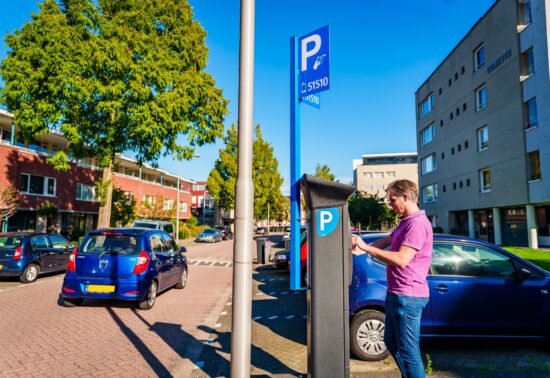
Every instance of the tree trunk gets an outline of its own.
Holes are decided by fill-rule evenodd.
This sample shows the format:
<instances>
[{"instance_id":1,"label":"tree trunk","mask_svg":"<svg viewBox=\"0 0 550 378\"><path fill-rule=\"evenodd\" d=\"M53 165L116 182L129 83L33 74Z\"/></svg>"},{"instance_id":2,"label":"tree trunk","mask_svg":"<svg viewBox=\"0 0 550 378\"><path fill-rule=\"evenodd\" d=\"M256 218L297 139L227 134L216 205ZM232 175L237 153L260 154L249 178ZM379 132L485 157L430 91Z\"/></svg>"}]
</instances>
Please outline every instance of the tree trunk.
<instances>
[{"instance_id":1,"label":"tree trunk","mask_svg":"<svg viewBox=\"0 0 550 378\"><path fill-rule=\"evenodd\" d=\"M102 184L108 183L105 194L105 203L102 207L100 204L99 212L97 228L105 228L110 226L111 211L112 203L112 193L113 163L112 159L107 167L103 168Z\"/></svg>"}]
</instances>

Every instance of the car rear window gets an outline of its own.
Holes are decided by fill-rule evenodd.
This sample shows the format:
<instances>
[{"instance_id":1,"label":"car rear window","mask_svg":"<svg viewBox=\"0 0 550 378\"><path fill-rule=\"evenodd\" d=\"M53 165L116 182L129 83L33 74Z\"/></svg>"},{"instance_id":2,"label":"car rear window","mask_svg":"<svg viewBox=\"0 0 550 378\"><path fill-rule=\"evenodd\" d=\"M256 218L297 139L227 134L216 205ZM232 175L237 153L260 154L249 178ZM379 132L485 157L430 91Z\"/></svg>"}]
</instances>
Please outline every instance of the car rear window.
<instances>
[{"instance_id":1,"label":"car rear window","mask_svg":"<svg viewBox=\"0 0 550 378\"><path fill-rule=\"evenodd\" d=\"M5 249L14 249L18 247L22 244L24 236L0 236L0 248Z\"/></svg>"},{"instance_id":2,"label":"car rear window","mask_svg":"<svg viewBox=\"0 0 550 378\"><path fill-rule=\"evenodd\" d=\"M133 227L139 227L153 229L157 229L157 224L151 223L139 222L135 222L133 225Z\"/></svg>"},{"instance_id":3,"label":"car rear window","mask_svg":"<svg viewBox=\"0 0 550 378\"><path fill-rule=\"evenodd\" d=\"M98 234L94 235L89 235L89 237L85 239L78 253L91 254L114 253L128 255L139 255L140 249L137 244L138 240L136 236L126 235Z\"/></svg>"}]
</instances>

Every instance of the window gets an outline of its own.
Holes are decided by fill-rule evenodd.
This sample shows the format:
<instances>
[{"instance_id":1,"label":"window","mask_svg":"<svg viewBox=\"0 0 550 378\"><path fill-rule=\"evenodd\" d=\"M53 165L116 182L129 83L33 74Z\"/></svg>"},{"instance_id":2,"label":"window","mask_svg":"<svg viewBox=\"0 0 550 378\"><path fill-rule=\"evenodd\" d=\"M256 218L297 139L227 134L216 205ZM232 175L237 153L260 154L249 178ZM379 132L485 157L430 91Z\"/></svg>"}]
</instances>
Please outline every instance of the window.
<instances>
[{"instance_id":1,"label":"window","mask_svg":"<svg viewBox=\"0 0 550 378\"><path fill-rule=\"evenodd\" d=\"M374 177L377 178L384 178L384 172L374 172Z\"/></svg>"},{"instance_id":2,"label":"window","mask_svg":"<svg viewBox=\"0 0 550 378\"><path fill-rule=\"evenodd\" d=\"M185 202L180 202L179 205L179 211L182 212L187 212L188 206L189 205Z\"/></svg>"},{"instance_id":3,"label":"window","mask_svg":"<svg viewBox=\"0 0 550 378\"><path fill-rule=\"evenodd\" d=\"M146 205L151 206L155 204L156 202L156 197L151 195L145 195L145 193L142 197L142 202Z\"/></svg>"},{"instance_id":4,"label":"window","mask_svg":"<svg viewBox=\"0 0 550 378\"><path fill-rule=\"evenodd\" d=\"M491 179L490 170L491 169L487 168L479 171L480 177L480 191L483 193L492 191L491 190Z\"/></svg>"},{"instance_id":5,"label":"window","mask_svg":"<svg viewBox=\"0 0 550 378\"><path fill-rule=\"evenodd\" d=\"M372 179L372 172L363 172L363 177L365 178Z\"/></svg>"},{"instance_id":6,"label":"window","mask_svg":"<svg viewBox=\"0 0 550 378\"><path fill-rule=\"evenodd\" d=\"M436 128L434 124L432 123L421 131L421 145L423 146L431 142L431 141L435 139L436 133Z\"/></svg>"},{"instance_id":7,"label":"window","mask_svg":"<svg viewBox=\"0 0 550 378\"><path fill-rule=\"evenodd\" d=\"M533 51L532 47L521 54L521 74L520 79L523 80L534 74L534 60Z\"/></svg>"},{"instance_id":8,"label":"window","mask_svg":"<svg viewBox=\"0 0 550 378\"><path fill-rule=\"evenodd\" d=\"M174 206L174 200L172 199L165 199L163 203L163 210L171 210Z\"/></svg>"},{"instance_id":9,"label":"window","mask_svg":"<svg viewBox=\"0 0 550 378\"><path fill-rule=\"evenodd\" d=\"M65 249L68 248L70 243L64 238L62 236L54 234L50 234L49 237L52 244L53 248L61 249Z\"/></svg>"},{"instance_id":10,"label":"window","mask_svg":"<svg viewBox=\"0 0 550 378\"><path fill-rule=\"evenodd\" d=\"M88 201L97 201L96 191L96 187L93 185L89 185L85 184L77 183L76 188L76 198L77 200Z\"/></svg>"},{"instance_id":11,"label":"window","mask_svg":"<svg viewBox=\"0 0 550 378\"><path fill-rule=\"evenodd\" d=\"M422 162L422 174L425 174L430 172L436 169L436 163L435 158L436 160L435 154L432 154L422 159L421 164Z\"/></svg>"},{"instance_id":12,"label":"window","mask_svg":"<svg viewBox=\"0 0 550 378\"><path fill-rule=\"evenodd\" d=\"M509 278L515 276L515 270L514 265L510 258L499 252L480 245L465 244L458 242L453 243L449 242L436 242L434 245L432 259L432 274L438 275L462 276L496 278Z\"/></svg>"},{"instance_id":13,"label":"window","mask_svg":"<svg viewBox=\"0 0 550 378\"><path fill-rule=\"evenodd\" d=\"M387 177L391 178L395 178L396 176L396 172L394 171L387 171L386 174Z\"/></svg>"},{"instance_id":14,"label":"window","mask_svg":"<svg viewBox=\"0 0 550 378\"><path fill-rule=\"evenodd\" d=\"M433 109L434 105L434 97L431 93L425 100L423 100L419 106L419 110L420 118L424 117L425 116Z\"/></svg>"},{"instance_id":15,"label":"window","mask_svg":"<svg viewBox=\"0 0 550 378\"><path fill-rule=\"evenodd\" d=\"M24 194L29 194L49 196L55 196L56 190L56 179L54 178L33 175L27 174L21 174L20 179L20 192Z\"/></svg>"},{"instance_id":16,"label":"window","mask_svg":"<svg viewBox=\"0 0 550 378\"><path fill-rule=\"evenodd\" d=\"M426 203L436 202L437 200L437 184L433 184L423 188L422 192L423 194L423 202Z\"/></svg>"},{"instance_id":17,"label":"window","mask_svg":"<svg viewBox=\"0 0 550 378\"><path fill-rule=\"evenodd\" d=\"M51 244L49 238L45 235L40 235L36 236L31 237L31 244L33 249L44 249L51 248Z\"/></svg>"},{"instance_id":18,"label":"window","mask_svg":"<svg viewBox=\"0 0 550 378\"><path fill-rule=\"evenodd\" d=\"M486 107L487 101L486 87L487 86L483 85L477 89L476 92L476 109L477 111L481 110Z\"/></svg>"},{"instance_id":19,"label":"window","mask_svg":"<svg viewBox=\"0 0 550 378\"><path fill-rule=\"evenodd\" d=\"M445 155L443 151L441 154L441 159L443 160L445 157Z\"/></svg>"},{"instance_id":20,"label":"window","mask_svg":"<svg viewBox=\"0 0 550 378\"><path fill-rule=\"evenodd\" d=\"M522 1L519 1L518 8L518 26L520 26L520 30L529 25L532 21L531 8L530 1L524 1L526 0Z\"/></svg>"},{"instance_id":21,"label":"window","mask_svg":"<svg viewBox=\"0 0 550 378\"><path fill-rule=\"evenodd\" d=\"M474 71L476 71L480 69L484 64L485 60L484 47L482 43L475 51L474 49Z\"/></svg>"},{"instance_id":22,"label":"window","mask_svg":"<svg viewBox=\"0 0 550 378\"><path fill-rule=\"evenodd\" d=\"M488 148L489 140L488 126L484 126L477 130L478 140L478 151L482 151L487 149Z\"/></svg>"},{"instance_id":23,"label":"window","mask_svg":"<svg viewBox=\"0 0 550 378\"><path fill-rule=\"evenodd\" d=\"M540 155L538 150L528 153L529 169L529 173L528 171L530 181L534 180L538 180L541 178L540 159Z\"/></svg>"},{"instance_id":24,"label":"window","mask_svg":"<svg viewBox=\"0 0 550 378\"><path fill-rule=\"evenodd\" d=\"M536 127L538 124L537 107L536 102L536 98L534 97L526 102L525 103L525 110L527 118L526 123L526 129L533 128L531 127Z\"/></svg>"}]
</instances>

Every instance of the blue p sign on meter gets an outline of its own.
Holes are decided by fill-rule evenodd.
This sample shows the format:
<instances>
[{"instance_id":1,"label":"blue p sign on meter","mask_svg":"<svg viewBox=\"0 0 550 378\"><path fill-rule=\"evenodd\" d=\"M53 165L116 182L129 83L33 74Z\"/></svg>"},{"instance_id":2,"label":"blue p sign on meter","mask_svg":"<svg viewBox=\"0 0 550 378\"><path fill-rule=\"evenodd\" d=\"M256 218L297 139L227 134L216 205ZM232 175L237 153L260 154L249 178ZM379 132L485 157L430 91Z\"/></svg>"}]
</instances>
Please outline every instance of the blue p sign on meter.
<instances>
[{"instance_id":1,"label":"blue p sign on meter","mask_svg":"<svg viewBox=\"0 0 550 378\"><path fill-rule=\"evenodd\" d=\"M304 97L314 93L321 92L330 89L329 64L329 26L327 25L299 38L299 57L299 97Z\"/></svg>"}]
</instances>

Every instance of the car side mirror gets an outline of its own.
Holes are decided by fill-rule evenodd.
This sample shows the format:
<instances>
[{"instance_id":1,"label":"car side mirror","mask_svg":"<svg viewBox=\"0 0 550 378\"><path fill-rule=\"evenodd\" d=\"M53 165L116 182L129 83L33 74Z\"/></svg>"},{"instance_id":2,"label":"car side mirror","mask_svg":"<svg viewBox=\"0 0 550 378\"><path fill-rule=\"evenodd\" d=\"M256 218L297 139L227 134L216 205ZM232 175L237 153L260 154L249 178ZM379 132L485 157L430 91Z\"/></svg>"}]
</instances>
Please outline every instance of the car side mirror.
<instances>
[{"instance_id":1,"label":"car side mirror","mask_svg":"<svg viewBox=\"0 0 550 378\"><path fill-rule=\"evenodd\" d=\"M185 247L180 247L179 250L180 255L181 253L185 253L187 252L187 248Z\"/></svg>"},{"instance_id":2,"label":"car side mirror","mask_svg":"<svg viewBox=\"0 0 550 378\"><path fill-rule=\"evenodd\" d=\"M533 273L529 270L525 268L520 268L517 272L517 281L520 283L528 279L532 274Z\"/></svg>"}]
</instances>

